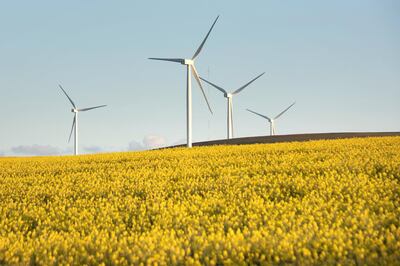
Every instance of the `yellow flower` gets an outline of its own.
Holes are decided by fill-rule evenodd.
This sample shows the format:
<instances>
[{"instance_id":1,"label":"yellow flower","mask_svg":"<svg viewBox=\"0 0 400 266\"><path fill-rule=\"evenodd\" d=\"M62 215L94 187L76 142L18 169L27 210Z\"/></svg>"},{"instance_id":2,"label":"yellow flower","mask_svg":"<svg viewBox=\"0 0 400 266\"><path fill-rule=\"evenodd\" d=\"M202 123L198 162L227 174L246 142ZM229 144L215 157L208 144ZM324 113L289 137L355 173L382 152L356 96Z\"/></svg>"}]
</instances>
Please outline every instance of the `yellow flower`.
<instances>
[{"instance_id":1,"label":"yellow flower","mask_svg":"<svg viewBox=\"0 0 400 266\"><path fill-rule=\"evenodd\" d=\"M331 264L346 265L350 264L397 265L400 257L400 181L400 137L374 138L250 145L205 147L189 149L174 149L68 157L0 158L0 264L23 265L29 264L52 265L56 264L91 265L162 265L181 264L192 265L297 264L310 265Z\"/></svg>"}]
</instances>

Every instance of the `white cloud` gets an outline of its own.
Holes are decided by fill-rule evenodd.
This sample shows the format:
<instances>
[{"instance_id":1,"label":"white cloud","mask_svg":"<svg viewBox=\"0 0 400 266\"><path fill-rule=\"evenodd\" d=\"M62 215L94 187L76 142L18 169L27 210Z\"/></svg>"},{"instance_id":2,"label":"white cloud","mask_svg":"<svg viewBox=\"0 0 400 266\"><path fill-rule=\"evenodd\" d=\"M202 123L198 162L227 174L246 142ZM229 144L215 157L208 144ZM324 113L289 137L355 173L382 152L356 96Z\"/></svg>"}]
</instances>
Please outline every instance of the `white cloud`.
<instances>
[{"instance_id":1,"label":"white cloud","mask_svg":"<svg viewBox=\"0 0 400 266\"><path fill-rule=\"evenodd\" d=\"M69 155L73 154L73 148L69 147L65 149L63 149L49 145L41 145L36 144L32 145L21 145L12 147L10 151L12 155L27 156L35 156L58 155ZM167 146L168 144L166 140L163 136L153 135L148 135L143 138L142 143L134 140L129 143L127 149L129 151L139 151L143 150L154 149ZM127 150L123 148L111 147L105 147L92 145L90 146L85 146L81 148L82 154L86 154L106 152L117 152ZM5 156L4 152L0 151L0 156Z\"/></svg>"},{"instance_id":2,"label":"white cloud","mask_svg":"<svg viewBox=\"0 0 400 266\"><path fill-rule=\"evenodd\" d=\"M111 146L107 146L103 147L103 146L92 145L90 146L84 146L83 148L84 154L104 153L113 152L120 152L125 150L124 148Z\"/></svg>"},{"instance_id":3,"label":"white cloud","mask_svg":"<svg viewBox=\"0 0 400 266\"><path fill-rule=\"evenodd\" d=\"M139 142L134 140L129 143L128 146L127 150L130 151L136 151L152 149L163 147L167 146L167 142L163 136L153 135L148 135L143 138L142 143Z\"/></svg>"},{"instance_id":4,"label":"white cloud","mask_svg":"<svg viewBox=\"0 0 400 266\"><path fill-rule=\"evenodd\" d=\"M153 135L144 137L143 143L135 141L131 141L128 145L127 149L114 147L105 147L93 145L91 146L85 146L80 149L82 154L89 154L111 152L120 152L125 150L132 151L140 151L144 150L157 148L161 147L166 146L166 142L164 138L160 136ZM15 146L11 148L9 154L16 156L36 156L59 155L73 155L73 148L69 147L65 149L63 149L49 145L36 145L23 145ZM6 153L0 151L0 157L5 155Z\"/></svg>"},{"instance_id":5,"label":"white cloud","mask_svg":"<svg viewBox=\"0 0 400 266\"><path fill-rule=\"evenodd\" d=\"M150 149L159 148L165 146L166 146L166 141L164 137L155 135L147 135L149 136L145 136L143 140L143 145L144 143L145 148Z\"/></svg>"},{"instance_id":6,"label":"white cloud","mask_svg":"<svg viewBox=\"0 0 400 266\"><path fill-rule=\"evenodd\" d=\"M106 152L107 150L102 147L93 145L94 146L86 146L82 149L86 152L89 153L95 153Z\"/></svg>"},{"instance_id":7,"label":"white cloud","mask_svg":"<svg viewBox=\"0 0 400 266\"><path fill-rule=\"evenodd\" d=\"M39 145L35 144L33 145L23 145L12 147L11 150L14 153L20 155L37 155L41 156L48 155L57 155L61 154L61 150L59 148L48 145Z\"/></svg>"},{"instance_id":8,"label":"white cloud","mask_svg":"<svg viewBox=\"0 0 400 266\"><path fill-rule=\"evenodd\" d=\"M138 142L133 140L134 141L131 141L128 145L128 151L136 151L143 150L144 148L142 144Z\"/></svg>"}]
</instances>

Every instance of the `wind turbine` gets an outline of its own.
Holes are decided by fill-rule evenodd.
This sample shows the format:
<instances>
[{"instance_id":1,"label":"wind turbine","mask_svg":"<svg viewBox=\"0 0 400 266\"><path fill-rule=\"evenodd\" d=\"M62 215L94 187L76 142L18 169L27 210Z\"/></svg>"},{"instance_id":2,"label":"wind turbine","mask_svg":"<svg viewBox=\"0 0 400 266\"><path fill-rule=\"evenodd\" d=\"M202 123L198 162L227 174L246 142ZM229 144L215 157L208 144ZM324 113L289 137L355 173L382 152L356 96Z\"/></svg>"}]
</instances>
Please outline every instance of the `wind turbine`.
<instances>
[{"instance_id":1,"label":"wind turbine","mask_svg":"<svg viewBox=\"0 0 400 266\"><path fill-rule=\"evenodd\" d=\"M68 143L69 143L71 139L72 133L74 130L74 155L78 155L78 113L81 112L90 110L98 108L104 107L107 105L103 105L91 107L86 108L78 109L75 104L60 84L59 86L60 88L64 93L72 105L73 108L71 110L74 114L74 116L71 131L69 136Z\"/></svg>"},{"instance_id":2,"label":"wind turbine","mask_svg":"<svg viewBox=\"0 0 400 266\"><path fill-rule=\"evenodd\" d=\"M201 83L198 73L195 67L195 60L201 51L207 39L219 17L218 15L207 34L194 54L191 59L179 58L148 58L151 60L155 60L168 61L183 64L181 65L186 65L187 71L187 80L186 85L187 93L186 97L187 113L187 147L192 147L192 99L191 80L191 76L192 72L201 90L205 100L212 115L212 111L204 90Z\"/></svg>"},{"instance_id":3,"label":"wind turbine","mask_svg":"<svg viewBox=\"0 0 400 266\"><path fill-rule=\"evenodd\" d=\"M231 139L233 136L233 110L232 101L233 95L237 94L252 83L257 79L266 73L264 71L263 73L259 75L241 87L231 93L229 93L224 89L223 88L212 83L201 77L199 78L210 85L214 87L223 93L224 93L224 97L227 98L227 139Z\"/></svg>"},{"instance_id":4,"label":"wind turbine","mask_svg":"<svg viewBox=\"0 0 400 266\"><path fill-rule=\"evenodd\" d=\"M270 124L270 134L271 136L275 135L275 120L279 118L281 116L295 104L297 102L293 102L292 104L276 116L272 119L266 116L256 112L249 109L245 109L248 111L266 119L267 119Z\"/></svg>"}]
</instances>

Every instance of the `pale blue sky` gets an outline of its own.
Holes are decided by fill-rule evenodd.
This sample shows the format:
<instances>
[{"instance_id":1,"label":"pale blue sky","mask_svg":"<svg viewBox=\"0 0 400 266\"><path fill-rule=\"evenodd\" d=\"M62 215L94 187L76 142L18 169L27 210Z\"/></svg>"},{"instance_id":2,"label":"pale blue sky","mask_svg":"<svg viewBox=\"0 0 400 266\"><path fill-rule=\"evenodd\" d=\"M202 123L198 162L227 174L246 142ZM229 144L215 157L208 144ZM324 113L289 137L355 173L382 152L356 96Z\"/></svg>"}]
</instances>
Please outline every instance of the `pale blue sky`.
<instances>
[{"instance_id":1,"label":"pale blue sky","mask_svg":"<svg viewBox=\"0 0 400 266\"><path fill-rule=\"evenodd\" d=\"M266 74L234 98L234 123L236 137L268 134L267 122L245 111L247 107L272 117L296 99L297 104L277 121L277 134L318 132L365 131L400 131L400 1L388 1L180 1L4 1L0 2L0 115L0 153L8 155L23 153L23 148L36 144L63 151L73 147L67 140L72 121L69 103L56 86L60 82L80 107L108 104L107 108L90 111L80 116L80 147L82 152L99 149L112 150L124 150L133 141L140 143L147 136L161 136L169 145L185 139L185 68L178 64L146 60L150 57L191 57L199 45L216 16L220 18L197 61L197 67L201 75L224 87L236 89L261 72ZM209 114L198 87L193 84L193 136L195 141L226 138L226 101L218 90L205 86L214 111L213 117Z\"/></svg>"}]
</instances>

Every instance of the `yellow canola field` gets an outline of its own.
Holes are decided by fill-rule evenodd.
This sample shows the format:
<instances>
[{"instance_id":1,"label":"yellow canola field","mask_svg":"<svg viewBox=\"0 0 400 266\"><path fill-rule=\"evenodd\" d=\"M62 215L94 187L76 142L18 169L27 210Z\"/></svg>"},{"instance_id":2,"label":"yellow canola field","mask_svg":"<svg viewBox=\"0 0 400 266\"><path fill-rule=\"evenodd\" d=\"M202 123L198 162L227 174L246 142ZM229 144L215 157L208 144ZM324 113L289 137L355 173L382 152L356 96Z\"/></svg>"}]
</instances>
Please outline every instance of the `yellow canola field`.
<instances>
[{"instance_id":1,"label":"yellow canola field","mask_svg":"<svg viewBox=\"0 0 400 266\"><path fill-rule=\"evenodd\" d=\"M122 265L135 264L241 265L245 264L342 265L392 265L400 263L400 137L386 137L290 143L170 149L154 151L106 154L70 157L0 158L0 264L79 265L90 264Z\"/></svg>"}]
</instances>

